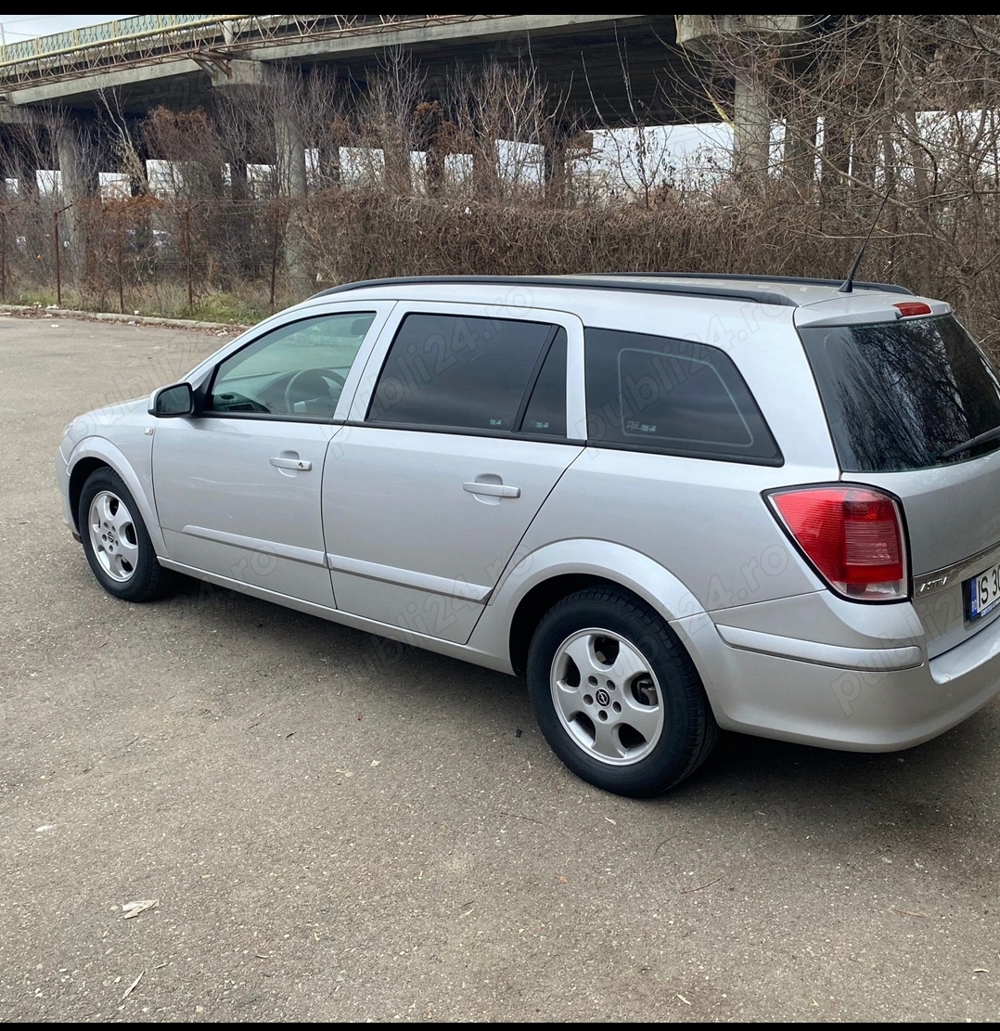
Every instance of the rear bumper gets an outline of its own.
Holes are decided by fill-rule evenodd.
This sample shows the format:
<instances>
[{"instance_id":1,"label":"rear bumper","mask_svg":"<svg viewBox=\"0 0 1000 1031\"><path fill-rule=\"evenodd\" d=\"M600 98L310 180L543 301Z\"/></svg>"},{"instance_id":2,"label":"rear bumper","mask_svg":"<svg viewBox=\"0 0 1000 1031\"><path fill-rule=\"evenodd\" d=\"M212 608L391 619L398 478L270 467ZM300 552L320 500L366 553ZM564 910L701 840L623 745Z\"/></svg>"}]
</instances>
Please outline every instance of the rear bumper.
<instances>
[{"instance_id":1,"label":"rear bumper","mask_svg":"<svg viewBox=\"0 0 1000 1031\"><path fill-rule=\"evenodd\" d=\"M721 728L824 747L862 751L891 751L911 747L936 737L964 720L1000 693L1000 621L996 621L969 640L931 661L912 641L903 647L827 650L837 665L787 655L787 638L773 637L785 655L762 650L761 636L734 635L714 625L709 617L701 614L674 623L695 659Z\"/></svg>"}]
</instances>

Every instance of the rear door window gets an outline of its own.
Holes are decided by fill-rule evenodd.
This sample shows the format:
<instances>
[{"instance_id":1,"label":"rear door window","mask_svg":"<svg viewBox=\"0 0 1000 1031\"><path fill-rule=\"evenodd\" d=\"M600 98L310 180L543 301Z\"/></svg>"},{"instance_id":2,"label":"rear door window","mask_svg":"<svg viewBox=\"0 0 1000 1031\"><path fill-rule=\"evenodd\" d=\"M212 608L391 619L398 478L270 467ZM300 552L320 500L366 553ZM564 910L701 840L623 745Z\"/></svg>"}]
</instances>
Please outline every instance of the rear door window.
<instances>
[{"instance_id":1,"label":"rear door window","mask_svg":"<svg viewBox=\"0 0 1000 1031\"><path fill-rule=\"evenodd\" d=\"M519 428L522 433L531 435L566 437L566 382L567 360L567 333L560 326L554 338L528 400Z\"/></svg>"},{"instance_id":2,"label":"rear door window","mask_svg":"<svg viewBox=\"0 0 1000 1031\"><path fill-rule=\"evenodd\" d=\"M731 359L720 349L698 343L640 333L588 328L585 334L586 393L589 443L686 455L780 465L781 454L747 386Z\"/></svg>"},{"instance_id":3,"label":"rear door window","mask_svg":"<svg viewBox=\"0 0 1000 1031\"><path fill-rule=\"evenodd\" d=\"M417 426L511 433L524 411L523 402L543 356L558 330L547 323L435 314L409 314L402 322L386 358L366 420L371 423L402 426ZM552 423L551 411L539 414L535 421Z\"/></svg>"},{"instance_id":4,"label":"rear door window","mask_svg":"<svg viewBox=\"0 0 1000 1031\"><path fill-rule=\"evenodd\" d=\"M946 459L944 453L1000 425L1000 383L990 362L952 315L855 326L802 328L799 332L816 379L841 467L846 472L887 472L919 469L977 457L1000 447L1000 440L988 441Z\"/></svg>"}]
</instances>

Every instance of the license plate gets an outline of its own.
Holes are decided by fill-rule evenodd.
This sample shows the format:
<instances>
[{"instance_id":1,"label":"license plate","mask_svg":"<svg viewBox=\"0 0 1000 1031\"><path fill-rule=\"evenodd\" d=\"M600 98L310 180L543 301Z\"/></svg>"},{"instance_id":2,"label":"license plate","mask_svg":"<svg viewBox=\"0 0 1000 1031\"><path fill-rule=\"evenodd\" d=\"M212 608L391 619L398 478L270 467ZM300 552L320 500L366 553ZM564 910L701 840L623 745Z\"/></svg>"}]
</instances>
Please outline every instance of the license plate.
<instances>
[{"instance_id":1,"label":"license plate","mask_svg":"<svg viewBox=\"0 0 1000 1031\"><path fill-rule=\"evenodd\" d=\"M994 610L1000 603L1000 563L994 566L966 582L966 596L968 600L968 609L970 622L982 618Z\"/></svg>"}]
</instances>

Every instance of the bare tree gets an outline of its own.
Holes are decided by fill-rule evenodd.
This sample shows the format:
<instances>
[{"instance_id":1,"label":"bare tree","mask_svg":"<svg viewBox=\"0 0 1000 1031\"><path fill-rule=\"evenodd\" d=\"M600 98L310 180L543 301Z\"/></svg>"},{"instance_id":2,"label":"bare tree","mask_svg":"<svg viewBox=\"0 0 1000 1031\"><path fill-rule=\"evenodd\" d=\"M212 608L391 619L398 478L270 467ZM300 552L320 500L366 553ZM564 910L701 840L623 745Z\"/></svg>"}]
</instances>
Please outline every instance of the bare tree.
<instances>
[{"instance_id":1,"label":"bare tree","mask_svg":"<svg viewBox=\"0 0 1000 1031\"><path fill-rule=\"evenodd\" d=\"M587 123L572 114L531 63L505 56L439 73L432 81L411 57L389 51L363 92L332 70L281 69L240 86L220 87L203 111L153 111L140 126L111 89L101 96L98 131L81 134L71 155L54 111L51 127L3 125L0 159L10 183L0 193L0 285L5 296L37 297L53 286L57 234L86 227L85 261L74 260L79 300L88 305L202 311L216 296L237 297L254 312L297 299L320 283L403 273L483 272L510 273L645 269L844 276L883 199L889 198L874 231L862 272L954 301L967 323L992 346L1000 342L1000 104L1000 15L833 15L818 17L792 39L736 32L714 38L705 57L683 69L688 90L694 82L705 113L719 112L715 140L741 125L732 113L739 83L753 88L765 147L734 162L708 142L701 179L680 167L669 136L630 88L628 54L622 51L625 109L611 113L593 104ZM96 195L96 172L118 170L129 187L118 199ZM59 165L64 169L61 194L52 192L43 173ZM669 113L667 71L654 111Z\"/></svg>"}]
</instances>

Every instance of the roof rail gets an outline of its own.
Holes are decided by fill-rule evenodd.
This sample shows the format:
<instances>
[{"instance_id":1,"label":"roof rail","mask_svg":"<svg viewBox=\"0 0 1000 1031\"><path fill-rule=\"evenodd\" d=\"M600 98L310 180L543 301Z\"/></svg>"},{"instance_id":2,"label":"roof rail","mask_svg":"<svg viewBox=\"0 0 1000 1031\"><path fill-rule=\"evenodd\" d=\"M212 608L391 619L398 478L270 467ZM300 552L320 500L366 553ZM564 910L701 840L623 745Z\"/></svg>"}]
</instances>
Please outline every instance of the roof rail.
<instances>
[{"instance_id":1,"label":"roof rail","mask_svg":"<svg viewBox=\"0 0 1000 1031\"><path fill-rule=\"evenodd\" d=\"M723 282L763 282L781 284L827 286L839 288L843 285L843 280L822 278L770 275L700 273L694 272L644 272L642 273L592 273L599 276L618 276L637 275L660 279L699 279L717 280ZM862 281L854 281L853 286L856 291L860 289L887 292L913 296L913 291L901 285Z\"/></svg>"},{"instance_id":2,"label":"roof rail","mask_svg":"<svg viewBox=\"0 0 1000 1031\"><path fill-rule=\"evenodd\" d=\"M798 307L796 301L782 293L760 289L741 288L720 282L719 286L670 281L668 274L662 282L639 282L627 280L612 280L609 274L595 274L592 279L581 276L506 276L444 275L386 278L345 284L324 290L312 296L321 297L371 287L437 284L454 285L502 285L594 289L688 296L697 296L789 307ZM746 277L748 284L754 277Z\"/></svg>"}]
</instances>

